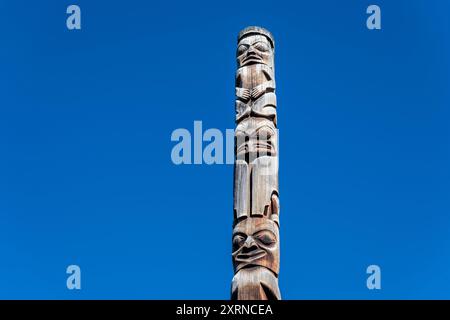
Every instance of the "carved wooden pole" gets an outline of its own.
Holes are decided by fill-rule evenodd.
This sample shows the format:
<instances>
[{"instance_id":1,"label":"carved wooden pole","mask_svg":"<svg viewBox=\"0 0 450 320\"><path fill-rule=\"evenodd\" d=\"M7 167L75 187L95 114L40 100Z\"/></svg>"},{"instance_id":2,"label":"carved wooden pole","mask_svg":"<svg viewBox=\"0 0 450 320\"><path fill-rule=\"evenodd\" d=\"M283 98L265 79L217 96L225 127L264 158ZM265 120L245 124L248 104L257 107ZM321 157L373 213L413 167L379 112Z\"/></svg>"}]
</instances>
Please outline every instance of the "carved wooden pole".
<instances>
[{"instance_id":1,"label":"carved wooden pole","mask_svg":"<svg viewBox=\"0 0 450 320\"><path fill-rule=\"evenodd\" d=\"M274 69L274 39L270 32L260 27L248 27L240 32L238 38L236 84L236 118L234 184L234 216L232 248L233 265L235 274L232 281L232 299L251 300L281 299L278 283L279 263L279 221L278 174L278 137Z\"/></svg>"}]
</instances>

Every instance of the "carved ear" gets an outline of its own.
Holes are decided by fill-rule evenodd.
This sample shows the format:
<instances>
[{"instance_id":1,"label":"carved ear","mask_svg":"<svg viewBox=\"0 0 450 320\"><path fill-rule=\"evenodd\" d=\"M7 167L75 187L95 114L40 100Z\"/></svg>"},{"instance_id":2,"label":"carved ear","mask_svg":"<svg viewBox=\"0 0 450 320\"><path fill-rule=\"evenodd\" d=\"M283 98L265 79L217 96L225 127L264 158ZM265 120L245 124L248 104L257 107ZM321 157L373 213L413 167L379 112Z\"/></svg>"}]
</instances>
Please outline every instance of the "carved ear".
<instances>
[{"instance_id":1,"label":"carved ear","mask_svg":"<svg viewBox=\"0 0 450 320\"><path fill-rule=\"evenodd\" d=\"M279 225L279 213L280 207L279 202L279 198L276 192L273 192L271 198L271 208L270 219L277 223L278 227Z\"/></svg>"}]
</instances>

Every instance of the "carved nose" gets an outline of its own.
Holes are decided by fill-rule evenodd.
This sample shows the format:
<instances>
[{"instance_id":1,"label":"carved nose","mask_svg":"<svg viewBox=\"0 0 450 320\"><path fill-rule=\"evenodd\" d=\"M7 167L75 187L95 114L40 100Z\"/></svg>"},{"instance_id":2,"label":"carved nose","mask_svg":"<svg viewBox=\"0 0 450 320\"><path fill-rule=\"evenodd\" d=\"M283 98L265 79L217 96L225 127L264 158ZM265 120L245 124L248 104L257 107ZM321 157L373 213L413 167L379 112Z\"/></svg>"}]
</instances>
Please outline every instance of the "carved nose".
<instances>
[{"instance_id":1,"label":"carved nose","mask_svg":"<svg viewBox=\"0 0 450 320\"><path fill-rule=\"evenodd\" d=\"M248 253L258 249L258 248L254 239L253 239L250 235L246 240L243 247L242 252L243 253Z\"/></svg>"}]
</instances>

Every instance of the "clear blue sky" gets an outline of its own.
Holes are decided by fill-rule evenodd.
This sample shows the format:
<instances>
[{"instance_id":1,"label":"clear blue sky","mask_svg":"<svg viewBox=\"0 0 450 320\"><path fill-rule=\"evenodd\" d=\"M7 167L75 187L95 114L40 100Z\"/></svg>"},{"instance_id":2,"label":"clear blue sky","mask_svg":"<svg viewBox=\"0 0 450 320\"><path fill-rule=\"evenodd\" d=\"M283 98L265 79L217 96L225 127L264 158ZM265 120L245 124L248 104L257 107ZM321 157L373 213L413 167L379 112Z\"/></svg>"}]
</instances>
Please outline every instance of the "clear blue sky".
<instances>
[{"instance_id":1,"label":"clear blue sky","mask_svg":"<svg viewBox=\"0 0 450 320\"><path fill-rule=\"evenodd\" d=\"M2 1L0 7L0 298L52 298L228 299L232 275L231 246L233 167L229 165L174 166L171 161L171 132L177 128L193 129L193 120L202 120L204 128L234 129L234 84L236 37L239 30L251 24L267 27L276 38L276 71L280 141L281 259L280 286L284 299L333 299L450 298L450 26L448 1L260 1L256 4L240 1L39 1L28 2ZM66 7L75 2L82 9L82 31L68 31L65 25ZM365 26L367 5L375 3L382 8L382 31L369 31ZM382 269L382 291L375 292L366 289L366 266L377 263ZM66 266L77 263L82 269L82 291L66 290Z\"/></svg>"}]
</instances>

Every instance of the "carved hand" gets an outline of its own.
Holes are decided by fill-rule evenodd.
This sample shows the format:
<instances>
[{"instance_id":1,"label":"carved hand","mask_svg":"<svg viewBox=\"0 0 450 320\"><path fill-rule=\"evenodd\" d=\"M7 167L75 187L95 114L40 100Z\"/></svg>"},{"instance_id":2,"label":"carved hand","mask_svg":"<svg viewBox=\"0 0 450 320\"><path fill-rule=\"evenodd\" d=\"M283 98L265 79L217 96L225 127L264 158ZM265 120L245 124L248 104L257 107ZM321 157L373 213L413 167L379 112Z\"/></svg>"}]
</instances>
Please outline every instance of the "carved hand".
<instances>
[{"instance_id":1,"label":"carved hand","mask_svg":"<svg viewBox=\"0 0 450 320\"><path fill-rule=\"evenodd\" d=\"M241 88L237 87L236 90L236 96L243 100L245 102L249 100L251 96L251 94L250 90L245 88Z\"/></svg>"},{"instance_id":2,"label":"carved hand","mask_svg":"<svg viewBox=\"0 0 450 320\"><path fill-rule=\"evenodd\" d=\"M251 92L251 97L255 100L261 96L261 95L265 93L267 85L264 83L253 88Z\"/></svg>"}]
</instances>

